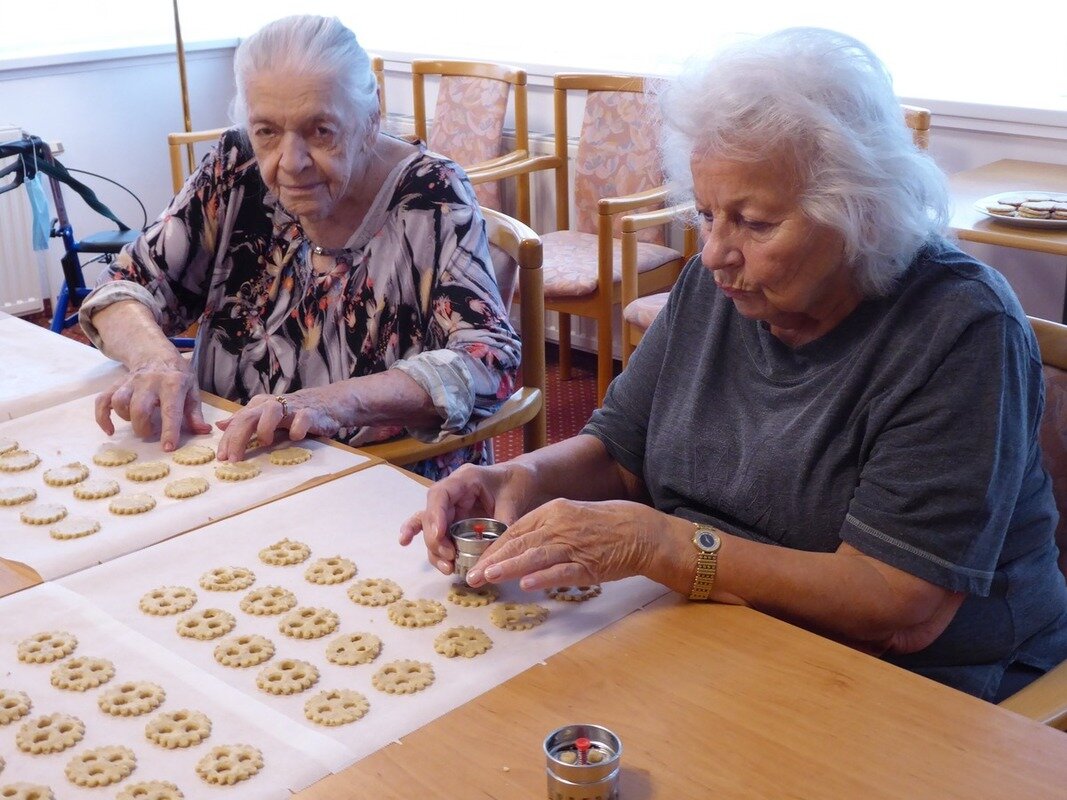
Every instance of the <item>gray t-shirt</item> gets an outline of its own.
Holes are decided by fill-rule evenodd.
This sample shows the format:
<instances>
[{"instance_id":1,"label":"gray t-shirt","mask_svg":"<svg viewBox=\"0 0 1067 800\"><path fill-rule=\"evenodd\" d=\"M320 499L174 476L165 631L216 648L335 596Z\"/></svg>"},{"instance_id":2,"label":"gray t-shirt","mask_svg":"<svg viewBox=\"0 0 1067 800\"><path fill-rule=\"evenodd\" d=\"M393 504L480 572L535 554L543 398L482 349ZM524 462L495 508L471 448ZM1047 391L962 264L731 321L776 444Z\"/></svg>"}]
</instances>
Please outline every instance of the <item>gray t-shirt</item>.
<instances>
[{"instance_id":1,"label":"gray t-shirt","mask_svg":"<svg viewBox=\"0 0 1067 800\"><path fill-rule=\"evenodd\" d=\"M597 436L621 465L644 479L657 509L689 519L707 521L752 540L810 551L831 552L843 541L888 564L968 597L950 627L926 651L890 660L977 695L992 697L1008 664L1015 660L1046 670L1067 656L1067 588L1057 566L1053 531L1057 517L1048 474L1041 465L1037 434L1043 403L1043 380L1037 343L1017 299L1002 276L938 238L919 253L892 296L864 301L832 331L807 345L792 349L770 333L767 325L741 317L696 258L686 267L667 305L583 432Z\"/></svg>"}]
</instances>

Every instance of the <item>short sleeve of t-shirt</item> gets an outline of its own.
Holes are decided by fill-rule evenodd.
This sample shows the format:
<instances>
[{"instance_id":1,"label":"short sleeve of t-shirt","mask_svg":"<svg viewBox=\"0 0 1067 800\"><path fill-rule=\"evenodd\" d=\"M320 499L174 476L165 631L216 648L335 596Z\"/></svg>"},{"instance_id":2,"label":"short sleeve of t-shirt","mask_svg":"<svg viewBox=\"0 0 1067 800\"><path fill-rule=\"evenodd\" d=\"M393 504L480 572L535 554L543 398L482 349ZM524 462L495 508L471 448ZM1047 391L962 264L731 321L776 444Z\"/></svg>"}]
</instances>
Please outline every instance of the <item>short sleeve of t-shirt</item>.
<instances>
[{"instance_id":1,"label":"short sleeve of t-shirt","mask_svg":"<svg viewBox=\"0 0 1067 800\"><path fill-rule=\"evenodd\" d=\"M1041 366L1035 363L1028 331L1022 330L1017 319L1003 313L991 313L969 324L922 384L904 398L898 398L862 469L841 530L841 538L866 554L950 590L987 595L1012 518L1026 515L1024 480L1038 454L1033 437L1041 411Z\"/></svg>"}]
</instances>

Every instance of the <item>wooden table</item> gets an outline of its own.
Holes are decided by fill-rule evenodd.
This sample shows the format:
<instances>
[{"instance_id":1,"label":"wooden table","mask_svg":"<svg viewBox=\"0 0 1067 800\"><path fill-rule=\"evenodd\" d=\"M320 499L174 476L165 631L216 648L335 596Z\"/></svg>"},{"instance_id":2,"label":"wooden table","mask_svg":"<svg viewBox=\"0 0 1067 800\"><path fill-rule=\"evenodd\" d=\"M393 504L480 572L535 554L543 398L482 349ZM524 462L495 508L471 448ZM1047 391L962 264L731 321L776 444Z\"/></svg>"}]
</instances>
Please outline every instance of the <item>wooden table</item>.
<instances>
[{"instance_id":1,"label":"wooden table","mask_svg":"<svg viewBox=\"0 0 1067 800\"><path fill-rule=\"evenodd\" d=\"M612 729L623 740L621 799L655 798L1064 798L1067 794L1067 735L746 608L686 603L672 594L633 614L354 765L295 796L299 800L338 800L356 797L529 799L547 796L542 740L549 731L571 722L594 722Z\"/></svg>"},{"instance_id":2,"label":"wooden table","mask_svg":"<svg viewBox=\"0 0 1067 800\"><path fill-rule=\"evenodd\" d=\"M1000 192L1022 189L1045 190L1067 193L1067 166L1016 160L1002 160L976 168L962 171L948 177L954 207L950 226L961 240L1007 247L1060 256L1067 262L1067 228L1051 230L1017 226L994 220L974 209L974 203L981 198ZM1065 295L1063 321L1067 323L1067 297Z\"/></svg>"}]
</instances>

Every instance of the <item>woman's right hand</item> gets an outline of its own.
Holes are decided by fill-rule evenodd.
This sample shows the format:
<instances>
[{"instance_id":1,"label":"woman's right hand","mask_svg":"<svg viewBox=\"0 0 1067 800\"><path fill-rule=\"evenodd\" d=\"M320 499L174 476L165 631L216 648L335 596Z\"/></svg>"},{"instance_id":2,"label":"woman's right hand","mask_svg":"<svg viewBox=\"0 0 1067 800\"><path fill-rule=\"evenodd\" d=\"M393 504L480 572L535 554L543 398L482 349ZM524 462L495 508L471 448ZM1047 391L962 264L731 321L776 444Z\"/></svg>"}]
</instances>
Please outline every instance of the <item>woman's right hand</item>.
<instances>
[{"instance_id":1,"label":"woman's right hand","mask_svg":"<svg viewBox=\"0 0 1067 800\"><path fill-rule=\"evenodd\" d=\"M110 436L115 430L111 415L112 410L121 418L130 422L136 435L146 438L153 436L155 411L159 409L160 441L163 451L170 452L178 446L183 428L194 434L207 434L212 430L203 417L198 386L190 363L175 351L172 355L162 355L145 358L109 389L98 396L95 403L96 419L101 429Z\"/></svg>"},{"instance_id":2,"label":"woman's right hand","mask_svg":"<svg viewBox=\"0 0 1067 800\"><path fill-rule=\"evenodd\" d=\"M489 467L465 465L446 478L432 485L427 493L426 508L405 521L400 530L400 544L407 546L421 530L427 550L428 561L445 575L452 574L455 551L448 533L449 526L457 520L473 517L489 517L510 524L534 507L534 483L531 473L520 465L510 462Z\"/></svg>"}]
</instances>

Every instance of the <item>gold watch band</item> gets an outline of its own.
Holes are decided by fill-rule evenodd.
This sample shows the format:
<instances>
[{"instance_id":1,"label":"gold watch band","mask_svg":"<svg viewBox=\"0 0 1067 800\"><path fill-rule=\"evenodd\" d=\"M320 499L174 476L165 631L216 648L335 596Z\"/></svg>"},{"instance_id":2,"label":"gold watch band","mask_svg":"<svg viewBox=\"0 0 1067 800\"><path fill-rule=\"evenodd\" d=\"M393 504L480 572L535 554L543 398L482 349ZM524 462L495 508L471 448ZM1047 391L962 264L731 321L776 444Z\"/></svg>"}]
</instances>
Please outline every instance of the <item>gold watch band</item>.
<instances>
[{"instance_id":1,"label":"gold watch band","mask_svg":"<svg viewBox=\"0 0 1067 800\"><path fill-rule=\"evenodd\" d=\"M693 540L698 552L696 571L688 599L700 601L709 599L715 581L717 569L718 552L721 541L717 531L709 526L698 524ZM702 539L709 538L709 533L713 544L709 547L707 543L702 543Z\"/></svg>"}]
</instances>

